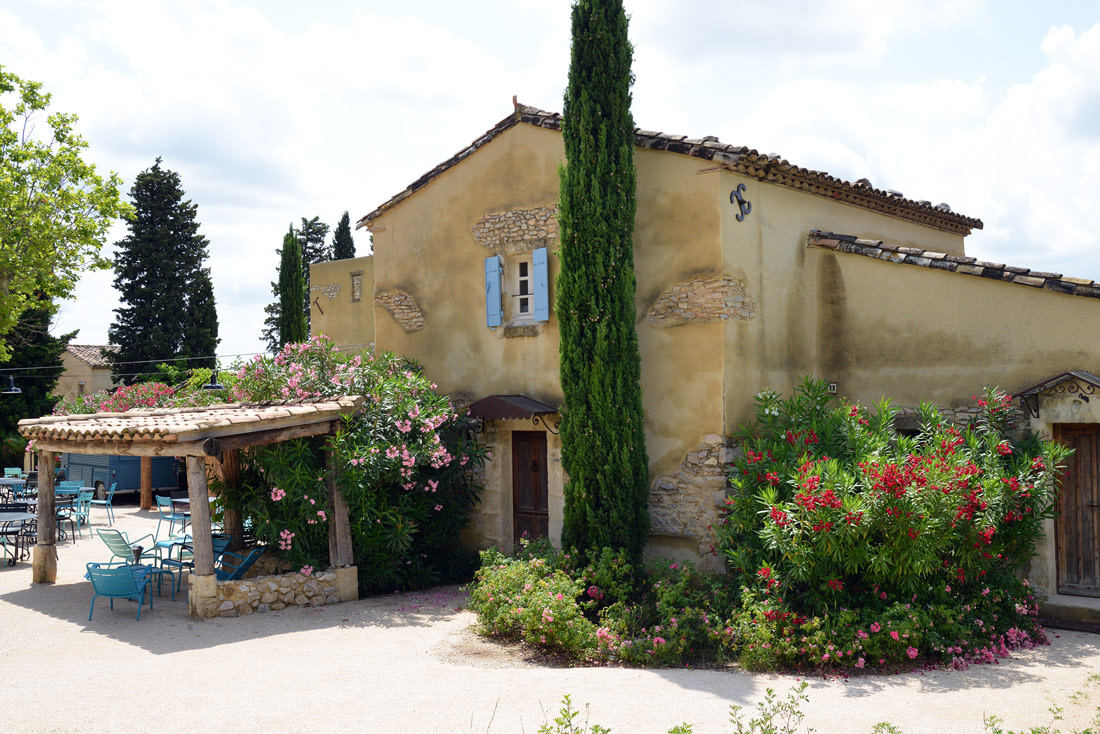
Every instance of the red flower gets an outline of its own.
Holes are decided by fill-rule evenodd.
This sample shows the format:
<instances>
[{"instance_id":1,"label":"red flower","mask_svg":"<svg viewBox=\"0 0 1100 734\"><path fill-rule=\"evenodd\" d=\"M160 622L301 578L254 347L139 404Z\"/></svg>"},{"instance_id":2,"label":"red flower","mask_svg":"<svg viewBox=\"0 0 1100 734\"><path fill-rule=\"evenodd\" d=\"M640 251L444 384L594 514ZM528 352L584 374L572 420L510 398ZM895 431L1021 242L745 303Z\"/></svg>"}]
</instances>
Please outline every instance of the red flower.
<instances>
[{"instance_id":1,"label":"red flower","mask_svg":"<svg viewBox=\"0 0 1100 734\"><path fill-rule=\"evenodd\" d=\"M844 583L837 579L831 579L826 582L829 588L835 591L842 591L844 587Z\"/></svg>"}]
</instances>

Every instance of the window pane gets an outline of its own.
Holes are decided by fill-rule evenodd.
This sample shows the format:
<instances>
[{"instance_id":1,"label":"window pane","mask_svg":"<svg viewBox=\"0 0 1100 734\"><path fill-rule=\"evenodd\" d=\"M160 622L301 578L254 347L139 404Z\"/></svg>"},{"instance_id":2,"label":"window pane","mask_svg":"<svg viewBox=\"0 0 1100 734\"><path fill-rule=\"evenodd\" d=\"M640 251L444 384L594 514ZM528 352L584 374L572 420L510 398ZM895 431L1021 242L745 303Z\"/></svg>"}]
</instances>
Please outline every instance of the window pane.
<instances>
[{"instance_id":1,"label":"window pane","mask_svg":"<svg viewBox=\"0 0 1100 734\"><path fill-rule=\"evenodd\" d=\"M528 277L529 271L529 262L523 261L518 264L519 266L519 276L522 278Z\"/></svg>"}]
</instances>

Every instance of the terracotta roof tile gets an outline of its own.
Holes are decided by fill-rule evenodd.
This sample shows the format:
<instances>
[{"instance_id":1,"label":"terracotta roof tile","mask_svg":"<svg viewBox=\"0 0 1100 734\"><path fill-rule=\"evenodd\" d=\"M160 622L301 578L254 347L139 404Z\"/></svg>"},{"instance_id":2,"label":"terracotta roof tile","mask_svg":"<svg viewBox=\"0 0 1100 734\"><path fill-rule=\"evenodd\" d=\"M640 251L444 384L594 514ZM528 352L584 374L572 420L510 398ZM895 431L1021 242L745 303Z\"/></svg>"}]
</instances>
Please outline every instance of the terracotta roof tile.
<instances>
[{"instance_id":1,"label":"terracotta roof tile","mask_svg":"<svg viewBox=\"0 0 1100 734\"><path fill-rule=\"evenodd\" d=\"M68 344L67 351L80 360L92 367L110 367L111 363L106 359L102 355L103 350L114 352L117 348L112 345L84 345Z\"/></svg>"},{"instance_id":2,"label":"terracotta roof tile","mask_svg":"<svg viewBox=\"0 0 1100 734\"><path fill-rule=\"evenodd\" d=\"M1065 277L1061 274L1039 271L997 263L976 260L975 258L943 254L915 248L857 239L851 236L816 230L809 230L807 247L826 249L900 263L954 272L1072 295L1096 298L1100 298L1100 290L1091 279Z\"/></svg>"},{"instance_id":3,"label":"terracotta roof tile","mask_svg":"<svg viewBox=\"0 0 1100 734\"><path fill-rule=\"evenodd\" d=\"M973 229L983 229L981 220L954 213L944 204L933 206L926 200L916 201L904 198L899 192L877 189L866 179L851 183L822 172L796 166L775 154L762 154L746 147L723 144L715 137L691 138L635 128L635 147L668 151L713 161L736 173L767 182L873 210L949 232L966 235ZM401 192L358 220L357 228L366 226L429 182L471 155L503 132L520 123L561 131L561 114L523 105L517 102L513 113L502 120L472 143L424 174Z\"/></svg>"},{"instance_id":4,"label":"terracotta roof tile","mask_svg":"<svg viewBox=\"0 0 1100 734\"><path fill-rule=\"evenodd\" d=\"M276 420L299 416L305 419L300 423L307 424L310 416L327 419L352 412L363 402L360 396L346 396L337 399L314 403L244 403L185 408L139 410L63 416L49 416L19 421L19 432L27 439L75 439L112 441L155 440L170 442L196 440L205 434L232 435L236 425Z\"/></svg>"}]
</instances>

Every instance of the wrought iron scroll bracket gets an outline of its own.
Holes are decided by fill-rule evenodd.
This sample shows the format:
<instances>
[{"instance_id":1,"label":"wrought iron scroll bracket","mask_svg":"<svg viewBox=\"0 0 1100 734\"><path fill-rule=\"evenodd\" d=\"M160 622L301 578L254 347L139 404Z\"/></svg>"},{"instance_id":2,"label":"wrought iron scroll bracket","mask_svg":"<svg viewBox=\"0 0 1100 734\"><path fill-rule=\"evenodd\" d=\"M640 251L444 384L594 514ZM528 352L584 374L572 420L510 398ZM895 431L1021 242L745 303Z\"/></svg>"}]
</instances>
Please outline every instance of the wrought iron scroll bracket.
<instances>
[{"instance_id":1,"label":"wrought iron scroll bracket","mask_svg":"<svg viewBox=\"0 0 1100 734\"><path fill-rule=\"evenodd\" d=\"M541 424L553 435L558 435L560 430L561 419L559 418L553 422L553 426L551 426L550 422L540 417L540 415L533 415L531 419L533 425L537 426Z\"/></svg>"}]
</instances>

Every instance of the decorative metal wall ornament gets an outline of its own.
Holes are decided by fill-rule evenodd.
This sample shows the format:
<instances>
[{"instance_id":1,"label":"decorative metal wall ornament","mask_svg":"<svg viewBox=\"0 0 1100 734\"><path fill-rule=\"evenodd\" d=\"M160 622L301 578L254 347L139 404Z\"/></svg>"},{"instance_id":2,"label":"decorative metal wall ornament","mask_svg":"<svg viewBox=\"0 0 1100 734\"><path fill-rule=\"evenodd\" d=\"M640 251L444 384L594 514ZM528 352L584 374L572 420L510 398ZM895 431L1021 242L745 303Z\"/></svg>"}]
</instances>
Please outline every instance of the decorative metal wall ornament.
<instances>
[{"instance_id":1,"label":"decorative metal wall ornament","mask_svg":"<svg viewBox=\"0 0 1100 734\"><path fill-rule=\"evenodd\" d=\"M751 202L747 201L743 196L746 190L746 184L740 183L730 195L730 199L731 203L737 204L741 213L736 215L736 220L741 223L752 210Z\"/></svg>"},{"instance_id":2,"label":"decorative metal wall ornament","mask_svg":"<svg viewBox=\"0 0 1100 734\"><path fill-rule=\"evenodd\" d=\"M531 417L532 424L536 426L543 425L552 435L558 435L560 430L561 418L559 417L553 422L553 426L550 425L550 421L548 421L536 414Z\"/></svg>"}]
</instances>

